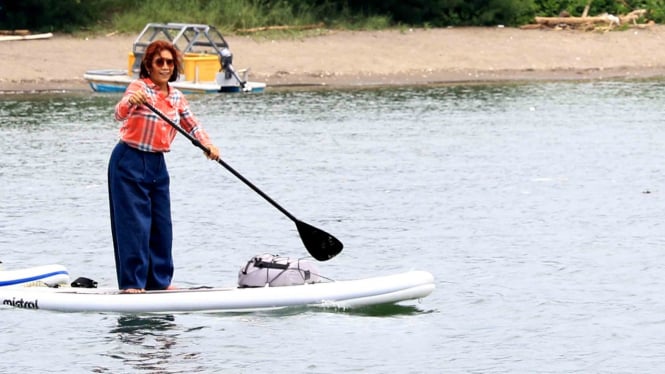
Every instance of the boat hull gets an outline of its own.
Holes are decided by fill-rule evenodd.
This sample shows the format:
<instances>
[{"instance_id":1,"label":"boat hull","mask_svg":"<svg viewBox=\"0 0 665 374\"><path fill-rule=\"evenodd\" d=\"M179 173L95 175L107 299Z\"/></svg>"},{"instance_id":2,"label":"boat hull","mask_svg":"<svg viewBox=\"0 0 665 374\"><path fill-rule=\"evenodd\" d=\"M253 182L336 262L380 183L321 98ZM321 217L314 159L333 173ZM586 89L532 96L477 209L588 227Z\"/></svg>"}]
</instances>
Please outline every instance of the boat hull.
<instances>
[{"instance_id":1,"label":"boat hull","mask_svg":"<svg viewBox=\"0 0 665 374\"><path fill-rule=\"evenodd\" d=\"M85 73L84 78L89 84L93 91L105 93L122 93L134 79L127 74L126 70L109 69L107 70L92 70ZM234 93L248 92L251 93L259 93L264 91L266 87L266 83L246 81L244 88L237 85L227 86L223 86L213 82L203 82L177 81L169 83L174 87L186 94Z\"/></svg>"},{"instance_id":2,"label":"boat hull","mask_svg":"<svg viewBox=\"0 0 665 374\"><path fill-rule=\"evenodd\" d=\"M26 309L36 309L66 312L164 313L197 312L242 312L270 310L293 307L313 307L343 309L385 304L393 304L403 301L424 298L435 289L434 277L427 271L410 271L403 273L362 279L279 287L241 288L203 288L162 291L151 291L141 294L121 294L115 289L58 288L42 287L0 287L0 300L3 306Z\"/></svg>"}]
</instances>

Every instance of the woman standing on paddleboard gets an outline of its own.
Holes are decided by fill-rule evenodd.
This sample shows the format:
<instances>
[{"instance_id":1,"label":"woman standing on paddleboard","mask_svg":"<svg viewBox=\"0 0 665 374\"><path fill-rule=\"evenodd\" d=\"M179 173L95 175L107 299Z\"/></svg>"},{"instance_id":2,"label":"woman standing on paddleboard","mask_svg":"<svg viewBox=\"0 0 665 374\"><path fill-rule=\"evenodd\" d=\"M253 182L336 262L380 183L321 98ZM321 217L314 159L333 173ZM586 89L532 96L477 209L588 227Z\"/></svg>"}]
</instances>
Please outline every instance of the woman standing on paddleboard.
<instances>
[{"instance_id":1,"label":"woman standing on paddleboard","mask_svg":"<svg viewBox=\"0 0 665 374\"><path fill-rule=\"evenodd\" d=\"M130 84L115 108L115 119L123 122L120 131L120 140L113 150L108 166L108 181L111 225L119 290L128 293L140 293L150 290L170 289L174 270L172 254L172 227L170 206L169 177L163 154L169 151L172 142L176 135L176 130L142 103L148 103L169 117L202 143L210 152L205 155L210 159L219 160L219 151L191 111L188 102L180 91L168 84L176 80L182 70L180 54L171 43L162 40L153 42L146 48L141 64L139 78Z\"/></svg>"}]
</instances>

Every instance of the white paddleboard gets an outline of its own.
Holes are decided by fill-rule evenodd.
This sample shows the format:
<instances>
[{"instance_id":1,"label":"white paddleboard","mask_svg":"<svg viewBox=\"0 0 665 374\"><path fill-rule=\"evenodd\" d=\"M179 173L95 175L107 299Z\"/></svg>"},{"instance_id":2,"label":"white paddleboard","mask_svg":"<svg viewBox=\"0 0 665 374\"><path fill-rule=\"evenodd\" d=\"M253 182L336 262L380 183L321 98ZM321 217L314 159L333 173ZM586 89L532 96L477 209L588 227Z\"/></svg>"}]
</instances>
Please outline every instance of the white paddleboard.
<instances>
[{"instance_id":1,"label":"white paddleboard","mask_svg":"<svg viewBox=\"0 0 665 374\"><path fill-rule=\"evenodd\" d=\"M150 291L140 294L120 294L117 289L90 288L12 287L0 287L0 299L3 307L71 312L161 313L196 312L241 312L269 310L292 307L355 308L383 304L393 304L403 301L424 298L434 290L435 286L433 275L425 271L410 271L404 273L354 280L336 281L292 286L251 288L204 288L163 291Z\"/></svg>"}]
</instances>

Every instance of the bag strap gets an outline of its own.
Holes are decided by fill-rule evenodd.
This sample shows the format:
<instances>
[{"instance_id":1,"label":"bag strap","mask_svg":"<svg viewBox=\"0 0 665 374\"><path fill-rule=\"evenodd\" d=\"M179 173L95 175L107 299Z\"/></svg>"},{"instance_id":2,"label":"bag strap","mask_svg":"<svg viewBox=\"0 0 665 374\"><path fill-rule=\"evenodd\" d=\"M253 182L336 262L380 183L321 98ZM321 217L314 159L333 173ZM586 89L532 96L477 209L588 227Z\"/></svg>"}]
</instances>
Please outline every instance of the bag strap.
<instances>
[{"instance_id":1,"label":"bag strap","mask_svg":"<svg viewBox=\"0 0 665 374\"><path fill-rule=\"evenodd\" d=\"M288 269L290 264L288 261L286 264L275 263L277 262L271 261L265 261L260 258L256 258L255 265L256 267L261 268L283 269Z\"/></svg>"},{"instance_id":2,"label":"bag strap","mask_svg":"<svg viewBox=\"0 0 665 374\"><path fill-rule=\"evenodd\" d=\"M288 262L285 264L280 264L273 261L265 261L260 257L256 256L247 262L247 263L242 271L243 274L247 274L248 269L252 266L258 268L267 268L280 269L285 270L289 268L290 263Z\"/></svg>"}]
</instances>

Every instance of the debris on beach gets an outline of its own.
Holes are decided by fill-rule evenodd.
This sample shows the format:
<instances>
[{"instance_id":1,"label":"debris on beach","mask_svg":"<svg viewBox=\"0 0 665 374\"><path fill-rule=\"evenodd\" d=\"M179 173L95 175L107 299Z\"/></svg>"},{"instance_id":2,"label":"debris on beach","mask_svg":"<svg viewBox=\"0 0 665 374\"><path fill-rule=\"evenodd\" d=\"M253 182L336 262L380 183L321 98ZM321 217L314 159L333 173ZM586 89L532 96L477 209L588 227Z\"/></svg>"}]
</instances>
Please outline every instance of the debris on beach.
<instances>
[{"instance_id":1,"label":"debris on beach","mask_svg":"<svg viewBox=\"0 0 665 374\"><path fill-rule=\"evenodd\" d=\"M609 31L621 26L628 27L635 27L639 28L648 27L654 24L653 20L645 23L637 23L641 19L647 14L647 9L640 9L632 11L628 14L616 16L611 14L604 14L596 16L587 16L585 8L585 13L579 17L570 16L567 12L563 12L557 17L535 17L535 24L526 25L521 28L526 29L537 29L541 28L554 29L573 29L585 31Z\"/></svg>"},{"instance_id":2,"label":"debris on beach","mask_svg":"<svg viewBox=\"0 0 665 374\"><path fill-rule=\"evenodd\" d=\"M38 39L48 39L53 37L53 33L47 33L33 34L28 30L24 30L0 30L0 42L5 41L33 40Z\"/></svg>"}]
</instances>

